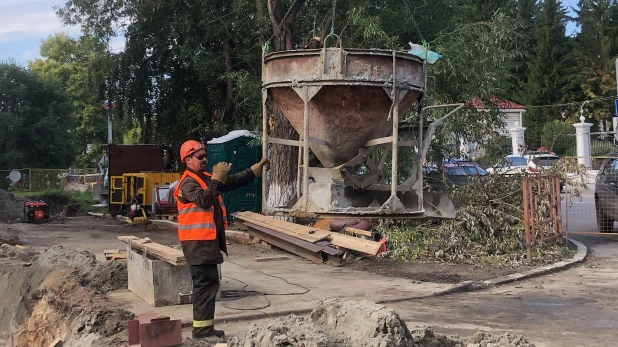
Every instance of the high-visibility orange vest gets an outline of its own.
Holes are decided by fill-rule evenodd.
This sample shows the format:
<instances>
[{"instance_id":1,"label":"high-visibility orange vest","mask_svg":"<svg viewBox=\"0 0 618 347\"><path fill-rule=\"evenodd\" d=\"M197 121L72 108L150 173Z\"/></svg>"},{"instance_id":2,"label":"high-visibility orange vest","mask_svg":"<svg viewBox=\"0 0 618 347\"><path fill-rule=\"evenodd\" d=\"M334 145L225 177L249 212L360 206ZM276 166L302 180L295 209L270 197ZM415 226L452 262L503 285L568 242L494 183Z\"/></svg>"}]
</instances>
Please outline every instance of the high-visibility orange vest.
<instances>
[{"instance_id":1,"label":"high-visibility orange vest","mask_svg":"<svg viewBox=\"0 0 618 347\"><path fill-rule=\"evenodd\" d=\"M205 191L208 188L205 182L196 174L187 170L180 179L173 195L176 198L178 211L178 236L180 241L205 240L215 240L217 236L214 218L213 207L206 209L201 208L192 202L186 203L182 203L178 197L182 181L189 176L196 180ZM227 228L226 211L223 201L219 194L218 200L222 210L224 224L224 228ZM211 176L208 172L203 172L207 176Z\"/></svg>"}]
</instances>

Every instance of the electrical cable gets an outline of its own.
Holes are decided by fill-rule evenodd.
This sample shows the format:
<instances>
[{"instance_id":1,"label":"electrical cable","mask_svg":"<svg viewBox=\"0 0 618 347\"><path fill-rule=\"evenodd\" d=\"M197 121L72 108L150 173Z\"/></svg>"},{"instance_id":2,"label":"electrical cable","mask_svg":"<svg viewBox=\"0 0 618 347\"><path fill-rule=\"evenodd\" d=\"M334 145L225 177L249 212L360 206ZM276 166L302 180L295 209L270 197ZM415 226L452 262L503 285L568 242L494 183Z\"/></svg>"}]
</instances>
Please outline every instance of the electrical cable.
<instances>
[{"instance_id":1,"label":"electrical cable","mask_svg":"<svg viewBox=\"0 0 618 347\"><path fill-rule=\"evenodd\" d=\"M221 276L223 277L234 280L245 285L241 289L231 290L221 290L222 306L230 309L246 311L258 310L270 307L271 303L267 296L283 296L302 295L308 293L310 289L298 284L292 283L281 277L264 273L263 271L246 266L230 261L227 262L250 270L258 272L266 276L279 279L290 285L301 288L305 291L300 292L284 293L268 293L245 289L249 286L247 283L230 276ZM253 297L255 296L263 297L267 302L267 304L261 307L247 308L232 307L226 304L226 302L238 300L249 297Z\"/></svg>"}]
</instances>

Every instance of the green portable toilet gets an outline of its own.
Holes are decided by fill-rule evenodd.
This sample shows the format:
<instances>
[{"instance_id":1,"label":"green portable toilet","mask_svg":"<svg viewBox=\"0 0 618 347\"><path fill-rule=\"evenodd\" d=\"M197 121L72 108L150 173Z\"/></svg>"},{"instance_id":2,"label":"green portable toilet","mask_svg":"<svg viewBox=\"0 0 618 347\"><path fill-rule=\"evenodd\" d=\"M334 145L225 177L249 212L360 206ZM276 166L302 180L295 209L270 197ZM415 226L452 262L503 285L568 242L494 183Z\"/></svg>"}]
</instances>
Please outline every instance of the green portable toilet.
<instances>
[{"instance_id":1,"label":"green portable toilet","mask_svg":"<svg viewBox=\"0 0 618 347\"><path fill-rule=\"evenodd\" d=\"M255 136L250 132L246 130L235 130L226 135L207 142L208 158L208 172L211 172L214 165L220 162L227 162L232 164L232 168L230 174L238 173L248 168L260 160L262 153L261 146L250 146L250 143L255 140ZM255 179L252 183L227 193L222 194L227 213L228 221L232 220L231 214L234 212L245 211L249 211L260 213L262 200L261 179Z\"/></svg>"}]
</instances>

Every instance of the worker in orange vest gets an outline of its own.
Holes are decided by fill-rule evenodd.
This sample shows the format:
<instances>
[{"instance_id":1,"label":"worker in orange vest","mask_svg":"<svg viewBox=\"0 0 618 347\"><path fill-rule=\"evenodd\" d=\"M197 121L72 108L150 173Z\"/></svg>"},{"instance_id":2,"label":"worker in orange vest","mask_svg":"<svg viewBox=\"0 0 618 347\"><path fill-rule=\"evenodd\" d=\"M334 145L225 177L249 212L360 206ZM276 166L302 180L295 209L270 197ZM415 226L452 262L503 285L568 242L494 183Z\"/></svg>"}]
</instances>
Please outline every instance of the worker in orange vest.
<instances>
[{"instance_id":1,"label":"worker in orange vest","mask_svg":"<svg viewBox=\"0 0 618 347\"><path fill-rule=\"evenodd\" d=\"M268 163L266 157L244 171L228 176L232 165L228 163L217 163L213 168L212 175L207 172L207 154L204 146L197 141L189 140L181 146L180 157L187 167L174 192L177 201L178 213L178 235L186 260L190 267L193 284L192 300L193 304L193 338L209 340L213 337L224 338L223 330L215 330L213 322L215 309L215 300L219 287L219 278L218 265L224 262L222 252L227 253L225 237L226 219L226 211L221 194L251 183L257 177L261 177L263 166Z\"/></svg>"}]
</instances>

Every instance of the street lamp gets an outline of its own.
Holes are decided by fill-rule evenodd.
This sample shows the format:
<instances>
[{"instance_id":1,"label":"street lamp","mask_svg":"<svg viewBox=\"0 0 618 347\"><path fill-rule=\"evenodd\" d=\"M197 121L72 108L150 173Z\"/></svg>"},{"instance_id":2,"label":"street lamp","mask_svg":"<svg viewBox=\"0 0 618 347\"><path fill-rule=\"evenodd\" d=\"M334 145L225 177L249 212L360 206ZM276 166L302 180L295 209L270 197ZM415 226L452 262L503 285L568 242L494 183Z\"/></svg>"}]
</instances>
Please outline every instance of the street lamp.
<instances>
[{"instance_id":1,"label":"street lamp","mask_svg":"<svg viewBox=\"0 0 618 347\"><path fill-rule=\"evenodd\" d=\"M110 103L107 99L103 104L103 108L107 110L108 110L108 144L112 144L112 128L111 115L112 109L116 108L117 104L113 101Z\"/></svg>"}]
</instances>

